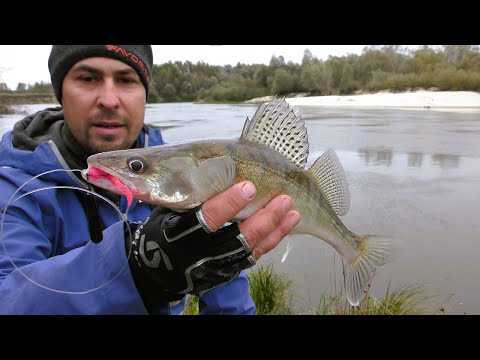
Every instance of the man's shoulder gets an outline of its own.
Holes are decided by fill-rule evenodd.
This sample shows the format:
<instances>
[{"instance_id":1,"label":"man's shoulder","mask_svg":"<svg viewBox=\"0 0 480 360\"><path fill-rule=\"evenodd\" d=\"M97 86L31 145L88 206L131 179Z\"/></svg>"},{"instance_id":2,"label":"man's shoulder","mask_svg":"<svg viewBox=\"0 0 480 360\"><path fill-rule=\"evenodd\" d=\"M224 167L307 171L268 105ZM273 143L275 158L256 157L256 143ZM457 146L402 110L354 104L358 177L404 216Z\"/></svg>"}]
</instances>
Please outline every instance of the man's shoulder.
<instances>
[{"instance_id":1,"label":"man's shoulder","mask_svg":"<svg viewBox=\"0 0 480 360\"><path fill-rule=\"evenodd\" d=\"M150 124L145 124L144 129L146 134L147 132L149 139L148 145L151 146L161 145L165 143L163 139L162 134L160 127Z\"/></svg>"}]
</instances>

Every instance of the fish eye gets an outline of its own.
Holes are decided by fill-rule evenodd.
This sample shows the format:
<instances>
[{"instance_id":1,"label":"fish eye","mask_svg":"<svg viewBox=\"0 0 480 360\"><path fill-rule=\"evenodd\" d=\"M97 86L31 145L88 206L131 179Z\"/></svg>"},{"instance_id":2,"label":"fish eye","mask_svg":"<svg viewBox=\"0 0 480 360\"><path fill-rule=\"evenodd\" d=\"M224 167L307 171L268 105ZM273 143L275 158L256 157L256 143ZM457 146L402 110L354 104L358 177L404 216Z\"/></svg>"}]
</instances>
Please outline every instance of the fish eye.
<instances>
[{"instance_id":1,"label":"fish eye","mask_svg":"<svg viewBox=\"0 0 480 360\"><path fill-rule=\"evenodd\" d=\"M141 174L148 170L149 166L149 162L148 161L145 157L141 156L131 156L127 161L127 162L129 169L136 173Z\"/></svg>"}]
</instances>

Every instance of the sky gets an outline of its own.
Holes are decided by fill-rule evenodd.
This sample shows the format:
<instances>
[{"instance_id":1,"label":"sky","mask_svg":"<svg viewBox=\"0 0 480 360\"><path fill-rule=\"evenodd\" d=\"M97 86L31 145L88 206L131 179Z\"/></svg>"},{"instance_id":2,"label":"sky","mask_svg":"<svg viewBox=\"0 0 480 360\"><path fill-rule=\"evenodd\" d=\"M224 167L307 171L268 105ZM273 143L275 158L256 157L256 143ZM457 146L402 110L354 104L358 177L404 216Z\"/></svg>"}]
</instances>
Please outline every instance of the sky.
<instances>
[{"instance_id":1,"label":"sky","mask_svg":"<svg viewBox=\"0 0 480 360\"><path fill-rule=\"evenodd\" d=\"M190 61L194 63L201 61L213 65L235 65L239 62L247 64L268 64L273 55L277 56L283 56L286 62L301 63L305 49L309 49L314 57L325 60L330 56L345 56L349 54L361 54L366 45L152 45L154 61L157 65L171 61ZM30 84L37 82L51 82L48 67L48 61L51 45L0 45L0 83L6 83L10 89L15 90L19 82Z\"/></svg>"}]
</instances>

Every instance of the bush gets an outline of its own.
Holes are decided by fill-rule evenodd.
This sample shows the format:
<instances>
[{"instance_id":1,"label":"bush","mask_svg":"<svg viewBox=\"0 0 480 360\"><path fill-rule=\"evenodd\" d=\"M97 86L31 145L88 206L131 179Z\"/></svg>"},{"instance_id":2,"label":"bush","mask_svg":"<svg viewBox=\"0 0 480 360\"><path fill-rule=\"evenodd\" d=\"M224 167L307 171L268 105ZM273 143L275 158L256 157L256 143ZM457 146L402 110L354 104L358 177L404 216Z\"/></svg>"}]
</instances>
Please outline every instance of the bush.
<instances>
[{"instance_id":1,"label":"bush","mask_svg":"<svg viewBox=\"0 0 480 360\"><path fill-rule=\"evenodd\" d=\"M0 103L0 114L12 114L14 113L13 108L12 110L9 106L5 105L1 105Z\"/></svg>"}]
</instances>

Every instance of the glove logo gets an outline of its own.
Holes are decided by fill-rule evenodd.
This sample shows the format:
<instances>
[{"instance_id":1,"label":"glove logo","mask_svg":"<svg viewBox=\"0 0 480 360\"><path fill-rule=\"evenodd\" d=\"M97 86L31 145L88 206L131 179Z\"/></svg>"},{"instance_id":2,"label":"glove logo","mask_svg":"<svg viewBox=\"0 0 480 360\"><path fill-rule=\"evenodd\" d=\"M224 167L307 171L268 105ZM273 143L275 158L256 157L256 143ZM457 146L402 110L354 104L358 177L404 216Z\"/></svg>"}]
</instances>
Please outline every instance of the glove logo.
<instances>
[{"instance_id":1,"label":"glove logo","mask_svg":"<svg viewBox=\"0 0 480 360\"><path fill-rule=\"evenodd\" d=\"M158 268L160 264L161 260L160 248L158 244L154 241L147 241L145 244L145 234L142 234L140 241L139 252L142 259L145 265L151 268ZM146 253L151 254L153 251L153 257L152 255L151 260L147 258Z\"/></svg>"},{"instance_id":2,"label":"glove logo","mask_svg":"<svg viewBox=\"0 0 480 360\"><path fill-rule=\"evenodd\" d=\"M161 226L165 229L173 227L179 223L181 219L181 216L178 215L173 213L168 213L164 218Z\"/></svg>"}]
</instances>

